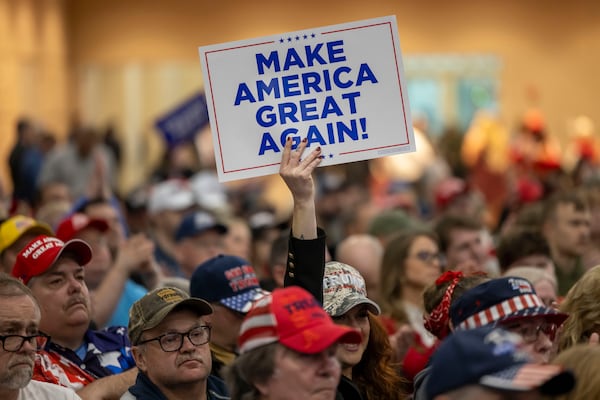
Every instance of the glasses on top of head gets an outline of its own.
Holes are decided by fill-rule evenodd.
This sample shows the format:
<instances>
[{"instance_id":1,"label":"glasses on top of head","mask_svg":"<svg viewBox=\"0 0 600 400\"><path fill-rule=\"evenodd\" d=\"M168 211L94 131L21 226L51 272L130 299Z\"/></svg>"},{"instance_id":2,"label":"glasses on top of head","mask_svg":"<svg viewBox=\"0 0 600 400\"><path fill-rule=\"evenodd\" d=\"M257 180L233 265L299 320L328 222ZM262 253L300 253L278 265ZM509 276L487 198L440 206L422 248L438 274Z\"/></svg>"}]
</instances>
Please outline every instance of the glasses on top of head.
<instances>
[{"instance_id":1,"label":"glasses on top of head","mask_svg":"<svg viewBox=\"0 0 600 400\"><path fill-rule=\"evenodd\" d=\"M138 343L140 345L157 340L162 350L166 352L173 352L178 351L182 348L184 337L187 337L194 346L200 346L210 342L211 326L203 325L194 328L187 332L181 333L173 332L164 334L151 339L144 340Z\"/></svg>"},{"instance_id":2,"label":"glasses on top of head","mask_svg":"<svg viewBox=\"0 0 600 400\"><path fill-rule=\"evenodd\" d=\"M427 251L423 250L425 251L419 251L412 256L426 263L430 264L434 262L434 261L438 261L441 264L443 264L443 254L439 252L433 252Z\"/></svg>"},{"instance_id":3,"label":"glasses on top of head","mask_svg":"<svg viewBox=\"0 0 600 400\"><path fill-rule=\"evenodd\" d=\"M539 339L540 333L544 333L552 342L555 338L557 330L557 325L552 323L544 322L539 323L525 322L521 322L519 323L512 323L503 327L507 330L519 334L523 339L524 343L534 343Z\"/></svg>"},{"instance_id":4,"label":"glasses on top of head","mask_svg":"<svg viewBox=\"0 0 600 400\"><path fill-rule=\"evenodd\" d=\"M37 334L28 336L16 335L6 335L0 336L0 341L2 341L2 346L5 351L10 352L19 352L26 341L33 346L36 351L43 349L50 338L49 336L42 333L37 333Z\"/></svg>"}]
</instances>

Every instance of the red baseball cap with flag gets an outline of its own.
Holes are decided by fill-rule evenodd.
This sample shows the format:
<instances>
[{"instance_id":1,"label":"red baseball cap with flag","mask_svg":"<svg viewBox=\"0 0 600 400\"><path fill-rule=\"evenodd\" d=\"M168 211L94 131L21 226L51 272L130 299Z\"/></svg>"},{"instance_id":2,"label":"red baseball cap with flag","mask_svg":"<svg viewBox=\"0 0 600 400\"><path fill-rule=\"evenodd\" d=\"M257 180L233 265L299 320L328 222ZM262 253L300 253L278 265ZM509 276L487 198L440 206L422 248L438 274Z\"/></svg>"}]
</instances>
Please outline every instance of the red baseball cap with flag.
<instances>
[{"instance_id":1,"label":"red baseball cap with flag","mask_svg":"<svg viewBox=\"0 0 600 400\"><path fill-rule=\"evenodd\" d=\"M14 265L11 272L12 276L20 279L26 284L34 277L41 275L50 269L62 254L66 253L72 256L77 263L82 266L86 265L91 259L92 253L90 246L82 240L76 239L71 240L66 243L57 238L44 235L40 235L27 244L18 254Z\"/></svg>"},{"instance_id":2,"label":"red baseball cap with flag","mask_svg":"<svg viewBox=\"0 0 600 400\"><path fill-rule=\"evenodd\" d=\"M239 343L240 353L244 353L256 348L272 343L277 342L299 353L310 354L320 353L335 343L360 343L362 338L358 331L346 326L335 324L331 318L323 309L320 303L307 291L297 286L292 286L276 290L257 301L246 316L240 330Z\"/></svg>"},{"instance_id":3,"label":"red baseball cap with flag","mask_svg":"<svg viewBox=\"0 0 600 400\"><path fill-rule=\"evenodd\" d=\"M74 238L81 231L88 228L94 228L102 232L106 232L109 228L108 223L102 219L93 219L82 213L75 213L63 220L58 226L56 230L56 237L63 241L68 241Z\"/></svg>"}]
</instances>

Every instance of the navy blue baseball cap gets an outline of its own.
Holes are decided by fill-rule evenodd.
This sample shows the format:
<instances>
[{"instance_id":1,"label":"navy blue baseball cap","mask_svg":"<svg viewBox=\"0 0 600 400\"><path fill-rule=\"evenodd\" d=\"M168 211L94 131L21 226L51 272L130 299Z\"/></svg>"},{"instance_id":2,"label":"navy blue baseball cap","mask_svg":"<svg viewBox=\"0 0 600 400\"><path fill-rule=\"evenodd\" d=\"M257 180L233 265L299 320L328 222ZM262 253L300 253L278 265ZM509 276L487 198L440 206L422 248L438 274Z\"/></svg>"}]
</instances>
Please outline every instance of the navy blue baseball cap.
<instances>
[{"instance_id":1,"label":"navy blue baseball cap","mask_svg":"<svg viewBox=\"0 0 600 400\"><path fill-rule=\"evenodd\" d=\"M526 279L518 277L502 277L485 282L470 289L452 303L449 312L450 319L455 329L471 329L491 324L508 322L525 318L541 317L546 321L560 326L566 319L569 314L562 313L552 308L546 307L535 291L532 284Z\"/></svg>"},{"instance_id":2,"label":"navy blue baseball cap","mask_svg":"<svg viewBox=\"0 0 600 400\"><path fill-rule=\"evenodd\" d=\"M509 392L526 392L535 390L544 395L558 395L570 392L575 384L575 378L572 372L565 370L559 365L531 363L528 354L522 349L523 342L520 336L500 328L484 327L475 329L455 332L444 340L432 356L430 375L426 385L427 398L432 400L437 396L470 385L480 385L491 389Z\"/></svg>"},{"instance_id":3,"label":"navy blue baseball cap","mask_svg":"<svg viewBox=\"0 0 600 400\"><path fill-rule=\"evenodd\" d=\"M190 282L190 295L207 301L211 303L219 303L234 311L245 314L250 310L253 302L269 293L263 290L259 285L259 281L254 269L249 262L239 257L227 255L219 255L208 260L198 266L192 275Z\"/></svg>"},{"instance_id":4,"label":"navy blue baseball cap","mask_svg":"<svg viewBox=\"0 0 600 400\"><path fill-rule=\"evenodd\" d=\"M193 237L210 230L214 230L221 234L224 234L228 232L228 228L222 224L210 213L203 211L198 211L185 215L176 232L175 238L177 242L189 237Z\"/></svg>"}]
</instances>

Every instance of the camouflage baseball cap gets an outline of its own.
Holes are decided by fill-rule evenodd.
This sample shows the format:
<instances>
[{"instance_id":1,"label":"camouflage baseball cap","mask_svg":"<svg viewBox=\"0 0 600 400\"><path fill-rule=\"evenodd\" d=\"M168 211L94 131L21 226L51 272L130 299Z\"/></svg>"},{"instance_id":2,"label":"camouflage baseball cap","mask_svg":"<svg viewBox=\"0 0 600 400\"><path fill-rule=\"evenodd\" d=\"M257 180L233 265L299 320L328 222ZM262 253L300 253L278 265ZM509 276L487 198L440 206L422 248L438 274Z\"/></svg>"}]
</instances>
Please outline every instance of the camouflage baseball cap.
<instances>
[{"instance_id":1,"label":"camouflage baseball cap","mask_svg":"<svg viewBox=\"0 0 600 400\"><path fill-rule=\"evenodd\" d=\"M202 315L212 314L213 310L209 303L201 299L191 297L184 291L178 288L169 287L157 288L149 292L133 304L130 310L129 317L128 333L132 345L138 344L141 338L143 331L151 329L159 325L168 314L176 308L190 308Z\"/></svg>"},{"instance_id":2,"label":"camouflage baseball cap","mask_svg":"<svg viewBox=\"0 0 600 400\"><path fill-rule=\"evenodd\" d=\"M367 298L367 293L364 279L356 269L346 264L334 261L325 264L325 272L323 280L323 306L325 310L330 316L335 317L341 316L357 305L364 304L368 306L370 312L376 315L381 313L379 306L373 301Z\"/></svg>"}]
</instances>

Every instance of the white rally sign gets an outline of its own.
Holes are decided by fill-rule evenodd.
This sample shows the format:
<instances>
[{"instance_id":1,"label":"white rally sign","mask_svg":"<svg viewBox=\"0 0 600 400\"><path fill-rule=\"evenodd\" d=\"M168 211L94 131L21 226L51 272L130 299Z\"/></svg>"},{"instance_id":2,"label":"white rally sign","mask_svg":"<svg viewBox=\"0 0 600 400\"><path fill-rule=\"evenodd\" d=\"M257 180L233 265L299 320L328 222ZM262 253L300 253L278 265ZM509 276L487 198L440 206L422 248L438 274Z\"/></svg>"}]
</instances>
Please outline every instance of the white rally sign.
<instances>
[{"instance_id":1,"label":"white rally sign","mask_svg":"<svg viewBox=\"0 0 600 400\"><path fill-rule=\"evenodd\" d=\"M296 145L302 138L307 138L309 150L321 146L324 166L375 158L386 155L416 151L414 142L395 16L379 18L288 33L279 35L203 47L199 48L214 144L217 168L220 182L278 173L281 154L286 138L291 135Z\"/></svg>"}]
</instances>

